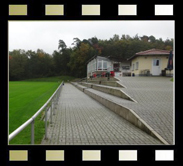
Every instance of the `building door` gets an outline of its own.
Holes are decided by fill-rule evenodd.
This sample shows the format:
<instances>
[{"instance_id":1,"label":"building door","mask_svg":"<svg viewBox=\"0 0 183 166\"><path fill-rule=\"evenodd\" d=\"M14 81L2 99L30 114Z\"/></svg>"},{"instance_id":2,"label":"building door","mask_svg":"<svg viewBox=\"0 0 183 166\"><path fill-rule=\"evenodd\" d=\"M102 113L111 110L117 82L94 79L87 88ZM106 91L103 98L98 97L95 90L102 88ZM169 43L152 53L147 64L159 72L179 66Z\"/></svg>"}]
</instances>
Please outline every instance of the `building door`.
<instances>
[{"instance_id":1,"label":"building door","mask_svg":"<svg viewBox=\"0 0 183 166\"><path fill-rule=\"evenodd\" d=\"M152 64L152 75L160 75L161 74L160 61L161 63L160 59L153 59Z\"/></svg>"}]
</instances>

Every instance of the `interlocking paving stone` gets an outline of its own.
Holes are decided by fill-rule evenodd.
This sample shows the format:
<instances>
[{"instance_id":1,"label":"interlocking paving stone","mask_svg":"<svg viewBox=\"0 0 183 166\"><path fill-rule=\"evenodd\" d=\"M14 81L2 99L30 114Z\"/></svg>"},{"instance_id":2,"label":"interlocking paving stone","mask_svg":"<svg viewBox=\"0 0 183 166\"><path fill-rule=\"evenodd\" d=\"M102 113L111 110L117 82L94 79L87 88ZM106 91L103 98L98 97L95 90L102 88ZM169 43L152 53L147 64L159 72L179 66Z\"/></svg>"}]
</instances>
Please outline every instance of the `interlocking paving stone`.
<instances>
[{"instance_id":1,"label":"interlocking paving stone","mask_svg":"<svg viewBox=\"0 0 183 166\"><path fill-rule=\"evenodd\" d=\"M150 145L159 144L163 144L158 140L144 132L121 117L108 109L72 85L65 83L61 91L60 97L55 116L53 116L53 124L48 126L48 140L43 139L41 144L47 144L51 145L55 144L60 145L135 145L146 144Z\"/></svg>"},{"instance_id":2,"label":"interlocking paving stone","mask_svg":"<svg viewBox=\"0 0 183 166\"><path fill-rule=\"evenodd\" d=\"M118 77L120 81L126 88L122 88L120 89L129 95L139 103L137 103L126 100L120 98L106 93L89 88L87 90L99 96L105 97L106 98L112 101L127 107L131 109L136 113L150 126L161 136L168 142L173 145L173 132L174 128L173 123L174 123L173 116L173 84L170 80L170 78L164 77Z\"/></svg>"},{"instance_id":3,"label":"interlocking paving stone","mask_svg":"<svg viewBox=\"0 0 183 166\"><path fill-rule=\"evenodd\" d=\"M139 103L130 105L126 103L123 104L132 109L148 124L159 134L168 142L173 145L174 121L173 100L173 82L171 82L169 77L116 77L119 78L121 83L127 87L122 90L131 96L134 99Z\"/></svg>"},{"instance_id":4,"label":"interlocking paving stone","mask_svg":"<svg viewBox=\"0 0 183 166\"><path fill-rule=\"evenodd\" d=\"M99 96L105 97L106 98L116 103L121 104L124 106L133 110L149 125L159 134L168 142L171 144L173 144L173 110L172 106L173 104L173 99L169 104L168 101L162 104L161 101L157 102L150 102L150 101L145 103L139 102L141 103L133 103L129 101L127 101L111 95L110 94L106 94L102 92L92 89L86 89L89 91Z\"/></svg>"},{"instance_id":5,"label":"interlocking paving stone","mask_svg":"<svg viewBox=\"0 0 183 166\"><path fill-rule=\"evenodd\" d=\"M170 80L170 78L164 77L117 77L122 80L120 82L127 88L122 88L120 89L129 95L139 103L136 103L126 100L120 98L100 91L89 88L87 88L87 91L89 91L97 95L108 99L112 101L127 107L133 110L150 126L161 136L168 142L171 144L174 144L173 139L174 135L173 134L174 127L173 125L174 121L173 102L173 84Z\"/></svg>"}]
</instances>

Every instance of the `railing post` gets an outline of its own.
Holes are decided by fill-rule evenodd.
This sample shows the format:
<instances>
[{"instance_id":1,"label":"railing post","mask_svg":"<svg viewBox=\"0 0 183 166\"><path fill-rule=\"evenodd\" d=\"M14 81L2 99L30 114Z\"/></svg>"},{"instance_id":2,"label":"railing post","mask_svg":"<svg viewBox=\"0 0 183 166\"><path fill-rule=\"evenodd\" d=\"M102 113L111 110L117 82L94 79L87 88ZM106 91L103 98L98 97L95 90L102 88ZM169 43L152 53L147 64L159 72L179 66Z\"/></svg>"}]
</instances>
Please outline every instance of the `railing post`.
<instances>
[{"instance_id":1,"label":"railing post","mask_svg":"<svg viewBox=\"0 0 183 166\"><path fill-rule=\"evenodd\" d=\"M34 118L33 121L31 123L31 143L33 146L34 142Z\"/></svg>"},{"instance_id":2,"label":"railing post","mask_svg":"<svg viewBox=\"0 0 183 166\"><path fill-rule=\"evenodd\" d=\"M47 139L47 107L45 110L45 139Z\"/></svg>"}]
</instances>

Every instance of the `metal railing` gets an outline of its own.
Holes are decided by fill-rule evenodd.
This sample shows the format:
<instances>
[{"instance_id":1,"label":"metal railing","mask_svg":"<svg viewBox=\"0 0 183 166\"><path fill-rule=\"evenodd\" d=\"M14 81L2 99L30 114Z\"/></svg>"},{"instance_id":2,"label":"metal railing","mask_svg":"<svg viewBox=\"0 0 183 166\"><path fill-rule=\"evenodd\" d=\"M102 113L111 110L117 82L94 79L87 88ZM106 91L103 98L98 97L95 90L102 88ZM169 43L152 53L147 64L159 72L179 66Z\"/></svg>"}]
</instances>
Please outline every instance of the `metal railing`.
<instances>
[{"instance_id":1,"label":"metal railing","mask_svg":"<svg viewBox=\"0 0 183 166\"><path fill-rule=\"evenodd\" d=\"M34 125L35 119L45 108L45 139L47 139L47 128L48 114L48 110L50 110L50 123L52 123L52 114L55 115L55 112L56 104L58 104L60 94L62 86L64 85L64 82L62 82L53 94L41 108L29 119L23 124L15 130L9 135L9 141L10 141L25 128L29 125L31 124L31 144L34 144Z\"/></svg>"}]
</instances>

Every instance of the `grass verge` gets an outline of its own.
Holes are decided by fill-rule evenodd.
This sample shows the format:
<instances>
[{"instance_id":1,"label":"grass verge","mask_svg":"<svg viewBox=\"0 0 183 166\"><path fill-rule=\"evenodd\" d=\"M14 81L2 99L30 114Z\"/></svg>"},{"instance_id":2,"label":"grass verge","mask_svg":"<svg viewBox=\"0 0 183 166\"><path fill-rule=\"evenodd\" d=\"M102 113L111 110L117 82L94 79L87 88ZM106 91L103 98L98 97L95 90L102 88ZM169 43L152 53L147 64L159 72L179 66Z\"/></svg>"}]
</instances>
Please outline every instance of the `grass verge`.
<instances>
[{"instance_id":1,"label":"grass verge","mask_svg":"<svg viewBox=\"0 0 183 166\"><path fill-rule=\"evenodd\" d=\"M65 76L60 77L39 78L21 81L10 81L9 84L9 134L10 134L21 125L24 123L38 111L45 102L49 99L56 89L61 82L74 79L73 77ZM8 143L10 144L30 144L31 140L31 125L29 125L21 132L14 138ZM43 137L45 133L45 127L44 129L45 123L41 120L42 112L35 120L35 144L40 144Z\"/></svg>"}]
</instances>

